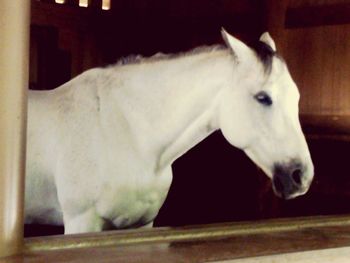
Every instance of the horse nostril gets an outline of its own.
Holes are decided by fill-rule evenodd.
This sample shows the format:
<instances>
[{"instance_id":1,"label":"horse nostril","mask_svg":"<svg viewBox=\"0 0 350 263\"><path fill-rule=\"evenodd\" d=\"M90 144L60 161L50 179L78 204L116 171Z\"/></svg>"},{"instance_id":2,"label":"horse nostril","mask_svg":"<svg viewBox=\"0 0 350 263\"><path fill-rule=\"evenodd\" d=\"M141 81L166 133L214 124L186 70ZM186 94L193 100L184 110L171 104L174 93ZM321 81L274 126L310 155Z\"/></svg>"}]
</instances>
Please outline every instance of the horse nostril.
<instances>
[{"instance_id":1,"label":"horse nostril","mask_svg":"<svg viewBox=\"0 0 350 263\"><path fill-rule=\"evenodd\" d=\"M292 174L292 178L297 185L301 185L302 183L302 171L299 169L295 169L297 170L294 170Z\"/></svg>"}]
</instances>

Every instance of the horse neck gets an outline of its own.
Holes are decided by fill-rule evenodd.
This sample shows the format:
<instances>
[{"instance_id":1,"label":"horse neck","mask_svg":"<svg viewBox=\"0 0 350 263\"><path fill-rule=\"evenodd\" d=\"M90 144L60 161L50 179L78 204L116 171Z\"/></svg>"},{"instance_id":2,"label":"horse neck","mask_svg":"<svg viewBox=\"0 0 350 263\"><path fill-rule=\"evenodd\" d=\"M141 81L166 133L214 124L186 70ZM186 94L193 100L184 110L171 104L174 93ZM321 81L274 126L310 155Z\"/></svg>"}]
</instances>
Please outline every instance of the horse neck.
<instances>
[{"instance_id":1,"label":"horse neck","mask_svg":"<svg viewBox=\"0 0 350 263\"><path fill-rule=\"evenodd\" d=\"M131 127L139 131L133 134L138 134L137 139L141 149L147 149L147 155L152 150L157 157L155 169L162 169L169 166L172 162L210 134L217 129L217 108L220 92L230 81L233 69L230 55L227 50L219 50L180 58L150 63L149 65L140 64L129 68L128 74L133 74L136 78L131 78L129 85L124 86L128 96L127 101L119 101L123 105L128 105L124 110ZM139 69L138 73L130 72ZM139 77L141 72L143 77Z\"/></svg>"}]
</instances>

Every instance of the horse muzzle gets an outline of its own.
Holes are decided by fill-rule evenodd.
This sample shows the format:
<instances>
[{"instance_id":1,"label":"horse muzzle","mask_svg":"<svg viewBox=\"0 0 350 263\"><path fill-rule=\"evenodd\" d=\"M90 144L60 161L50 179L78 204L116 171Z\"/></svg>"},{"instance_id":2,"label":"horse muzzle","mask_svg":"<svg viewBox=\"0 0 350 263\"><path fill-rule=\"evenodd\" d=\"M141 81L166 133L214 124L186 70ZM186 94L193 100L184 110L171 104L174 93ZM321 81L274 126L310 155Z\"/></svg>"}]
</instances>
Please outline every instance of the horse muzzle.
<instances>
[{"instance_id":1,"label":"horse muzzle","mask_svg":"<svg viewBox=\"0 0 350 263\"><path fill-rule=\"evenodd\" d=\"M313 174L308 167L300 162L292 161L286 164L275 164L274 169L272 181L273 189L276 195L284 199L291 199L301 195L305 194L309 188L312 180Z\"/></svg>"}]
</instances>

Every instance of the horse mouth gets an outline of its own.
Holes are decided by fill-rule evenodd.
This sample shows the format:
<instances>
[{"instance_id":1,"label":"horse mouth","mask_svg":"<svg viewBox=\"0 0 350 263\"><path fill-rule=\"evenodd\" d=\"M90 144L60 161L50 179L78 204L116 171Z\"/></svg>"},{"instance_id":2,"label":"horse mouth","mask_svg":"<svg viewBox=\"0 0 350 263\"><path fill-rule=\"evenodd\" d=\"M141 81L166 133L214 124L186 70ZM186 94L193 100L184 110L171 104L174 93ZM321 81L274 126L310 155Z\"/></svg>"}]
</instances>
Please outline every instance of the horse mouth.
<instances>
[{"instance_id":1,"label":"horse mouth","mask_svg":"<svg viewBox=\"0 0 350 263\"><path fill-rule=\"evenodd\" d=\"M307 190L301 191L290 192L288 193L284 192L280 192L276 190L275 191L275 187L273 187L274 192L276 196L285 200L290 200L303 195L307 192Z\"/></svg>"}]
</instances>

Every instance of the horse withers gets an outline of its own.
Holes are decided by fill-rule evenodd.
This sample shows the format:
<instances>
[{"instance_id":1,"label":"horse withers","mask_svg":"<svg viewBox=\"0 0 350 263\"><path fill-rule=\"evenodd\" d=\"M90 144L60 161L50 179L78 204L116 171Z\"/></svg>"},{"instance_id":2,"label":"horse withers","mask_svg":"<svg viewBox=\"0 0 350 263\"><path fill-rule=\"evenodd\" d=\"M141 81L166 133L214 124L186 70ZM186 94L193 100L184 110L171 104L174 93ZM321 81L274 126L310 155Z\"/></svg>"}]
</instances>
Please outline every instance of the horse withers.
<instances>
[{"instance_id":1,"label":"horse withers","mask_svg":"<svg viewBox=\"0 0 350 263\"><path fill-rule=\"evenodd\" d=\"M214 131L220 129L230 144L241 149L272 179L274 192L279 196L288 199L304 194L308 189L313 177L313 166L307 144L301 129L298 116L299 93L283 59L276 54L276 45L268 33L264 33L255 46L249 47L223 30L222 34L226 45L199 49L174 56L158 55L146 59L138 57L109 67L91 69L52 91L29 91L25 219L27 223L38 223L64 225L66 234L96 231L113 228L119 229L151 225L166 197L172 180L172 162Z\"/></svg>"}]
</instances>

